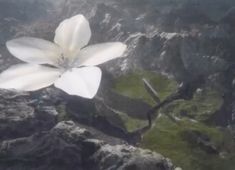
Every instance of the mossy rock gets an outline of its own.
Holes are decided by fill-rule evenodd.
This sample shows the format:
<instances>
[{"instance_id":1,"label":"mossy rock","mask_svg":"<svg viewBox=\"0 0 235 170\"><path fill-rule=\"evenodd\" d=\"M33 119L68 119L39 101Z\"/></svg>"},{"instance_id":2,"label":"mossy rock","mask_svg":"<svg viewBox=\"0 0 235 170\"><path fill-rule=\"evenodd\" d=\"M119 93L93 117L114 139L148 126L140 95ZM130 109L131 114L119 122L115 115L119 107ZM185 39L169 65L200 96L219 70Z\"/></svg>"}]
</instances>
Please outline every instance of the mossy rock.
<instances>
[{"instance_id":1,"label":"mossy rock","mask_svg":"<svg viewBox=\"0 0 235 170\"><path fill-rule=\"evenodd\" d=\"M178 100L168 105L161 110L162 112L181 117L187 117L198 120L199 121L207 121L216 111L220 109L223 103L223 99L222 96L217 90L210 87L206 87L208 88L201 89L197 91L194 95L192 100L187 101L183 100Z\"/></svg>"},{"instance_id":2,"label":"mossy rock","mask_svg":"<svg viewBox=\"0 0 235 170\"><path fill-rule=\"evenodd\" d=\"M223 103L222 95L215 89L211 87L207 87L197 91L194 95L193 99L188 101L182 100L175 101L172 103L166 106L159 111L162 115L153 122L153 126L143 137L141 144L142 147L158 152L171 159L175 165L181 167L185 170L218 170L222 169L229 170L233 170L235 166L235 154L231 154L235 151L234 143L230 134L215 127L206 125L202 122L206 120L218 110ZM113 88L119 94L132 98L141 100L151 105L155 105L155 101L149 95L144 86L142 79L144 78L148 80L158 93L161 100L163 100L177 90L177 83L166 76L152 72L140 71L130 73L117 79ZM191 137L194 133L206 136L215 148L217 152L211 152L200 146L197 142L193 142L194 138ZM120 113L121 118L122 118L127 129L132 130L143 125L139 120L136 120L131 117L129 117L124 113ZM174 122L164 115L165 113L172 115L173 117L177 116L181 120Z\"/></svg>"},{"instance_id":3,"label":"mossy rock","mask_svg":"<svg viewBox=\"0 0 235 170\"><path fill-rule=\"evenodd\" d=\"M188 131L197 131L208 136L213 143L219 150L219 152L223 152L225 149L225 154L232 149L235 151L234 146L230 144L233 143L232 139L229 135L214 127L207 126L201 123L197 123L193 122L189 119L181 119L178 123L174 123L165 116L161 116L160 118L156 120L153 128L143 136L142 147L158 152L171 159L175 165L182 167L185 170L209 170L207 169L220 170L222 169L227 170L233 170L235 165L235 155L231 154L227 154L226 157L222 158L219 153L217 154L208 153L208 152L198 146L191 144L191 139L187 140L181 135ZM230 148L226 148L227 143L229 143Z\"/></svg>"},{"instance_id":4,"label":"mossy rock","mask_svg":"<svg viewBox=\"0 0 235 170\"><path fill-rule=\"evenodd\" d=\"M137 99L141 99L147 103L153 105L155 104L155 101L154 101L146 90L142 79L145 78L154 88L158 93L161 100L165 99L165 98L177 90L177 82L171 79L170 79L166 76L158 73L147 71L143 71L137 70L139 71L136 71L120 77L115 80L115 84L113 88L116 92L123 95L128 97Z\"/></svg>"},{"instance_id":5,"label":"mossy rock","mask_svg":"<svg viewBox=\"0 0 235 170\"><path fill-rule=\"evenodd\" d=\"M124 124L125 128L128 132L132 132L138 129L146 126L147 124L148 126L148 122L145 120L141 120L133 118L132 118L126 114L121 112L118 113Z\"/></svg>"},{"instance_id":6,"label":"mossy rock","mask_svg":"<svg viewBox=\"0 0 235 170\"><path fill-rule=\"evenodd\" d=\"M158 93L160 99L162 100L164 99L171 94L176 91L177 87L177 85L176 81L170 79L166 76L158 73L138 70L139 71L132 72L126 75L120 77L116 79L114 85L113 90L117 93L124 96L128 97L132 99L138 99L150 105L155 105L156 103L152 98L145 88L144 84L142 79L145 78L155 89ZM138 129L147 125L147 123L146 119L144 120L140 120L133 117L127 116L131 114L120 112L119 113L119 114L122 120L123 120L126 127L127 131L133 131ZM147 109L146 112L148 111Z\"/></svg>"}]
</instances>

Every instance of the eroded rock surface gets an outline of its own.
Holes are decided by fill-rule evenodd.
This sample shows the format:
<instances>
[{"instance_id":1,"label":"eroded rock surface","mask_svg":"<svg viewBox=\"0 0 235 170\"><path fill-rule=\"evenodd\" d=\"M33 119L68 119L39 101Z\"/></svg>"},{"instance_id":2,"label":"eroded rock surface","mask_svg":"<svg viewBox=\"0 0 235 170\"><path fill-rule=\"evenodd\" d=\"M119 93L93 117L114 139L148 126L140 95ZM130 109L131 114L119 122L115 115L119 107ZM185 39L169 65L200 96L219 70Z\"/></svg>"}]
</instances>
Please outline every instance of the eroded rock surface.
<instances>
[{"instance_id":1,"label":"eroded rock surface","mask_svg":"<svg viewBox=\"0 0 235 170\"><path fill-rule=\"evenodd\" d=\"M1 135L0 136L0 140L11 139L28 136L40 131L47 130L51 129L56 123L56 117L58 113L53 106L35 106L36 101L31 98L30 97L29 93L25 93L3 90L0 93L0 130Z\"/></svg>"},{"instance_id":2,"label":"eroded rock surface","mask_svg":"<svg viewBox=\"0 0 235 170\"><path fill-rule=\"evenodd\" d=\"M67 169L74 170L82 169L87 170L107 170L111 169L130 170L142 170L146 169L155 170L173 170L173 165L169 160L158 154L149 151L136 148L132 146L124 145L118 145L112 146L94 138L88 130L81 128L71 121L61 122L49 131L40 132L28 137L9 140L0 143L0 169L9 170L33 170L31 169L44 170L48 169L55 170L63 170Z\"/></svg>"}]
</instances>

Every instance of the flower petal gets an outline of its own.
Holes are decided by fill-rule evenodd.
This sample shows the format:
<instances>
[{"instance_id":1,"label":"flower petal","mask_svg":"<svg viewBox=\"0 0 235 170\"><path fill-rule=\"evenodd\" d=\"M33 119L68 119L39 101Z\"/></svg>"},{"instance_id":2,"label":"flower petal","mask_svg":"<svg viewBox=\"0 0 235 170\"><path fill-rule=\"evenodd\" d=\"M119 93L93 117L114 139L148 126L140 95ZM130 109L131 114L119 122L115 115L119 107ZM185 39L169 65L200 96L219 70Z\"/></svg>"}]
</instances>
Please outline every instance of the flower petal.
<instances>
[{"instance_id":1,"label":"flower petal","mask_svg":"<svg viewBox=\"0 0 235 170\"><path fill-rule=\"evenodd\" d=\"M101 79L102 72L101 71L98 67L84 67L80 68L74 68L71 70L64 73L61 77L61 78L56 81L55 84L56 87L61 89L67 93L71 95L75 95L80 96L86 98L90 98L90 99L94 97L98 90L98 89Z\"/></svg>"},{"instance_id":2,"label":"flower petal","mask_svg":"<svg viewBox=\"0 0 235 170\"><path fill-rule=\"evenodd\" d=\"M30 37L22 37L20 38L14 39L7 42L6 45L11 54L21 60L32 64L50 64L55 65L58 58L60 57L61 53L60 48L55 44L51 42L41 39Z\"/></svg>"},{"instance_id":3,"label":"flower petal","mask_svg":"<svg viewBox=\"0 0 235 170\"><path fill-rule=\"evenodd\" d=\"M7 89L13 89L23 91L33 91L49 86L54 83L56 79L58 79L61 74L59 70L57 69L44 66L37 65L31 64L19 64L17 65L11 66L10 68L0 74L0 88Z\"/></svg>"},{"instance_id":4,"label":"flower petal","mask_svg":"<svg viewBox=\"0 0 235 170\"><path fill-rule=\"evenodd\" d=\"M75 16L74 16L61 22L57 29L56 29L54 41L56 43L63 49L66 58L72 55L72 56L79 50L83 47L87 45L89 41L91 36L91 32L90 28L89 23L86 18L82 15L77 15Z\"/></svg>"},{"instance_id":5,"label":"flower petal","mask_svg":"<svg viewBox=\"0 0 235 170\"><path fill-rule=\"evenodd\" d=\"M126 49L127 46L124 44L120 42L115 42L111 43L105 43L89 46L85 48L80 51L77 57L77 61L75 62L75 66L92 66L101 64L108 61L122 56L122 55Z\"/></svg>"}]
</instances>

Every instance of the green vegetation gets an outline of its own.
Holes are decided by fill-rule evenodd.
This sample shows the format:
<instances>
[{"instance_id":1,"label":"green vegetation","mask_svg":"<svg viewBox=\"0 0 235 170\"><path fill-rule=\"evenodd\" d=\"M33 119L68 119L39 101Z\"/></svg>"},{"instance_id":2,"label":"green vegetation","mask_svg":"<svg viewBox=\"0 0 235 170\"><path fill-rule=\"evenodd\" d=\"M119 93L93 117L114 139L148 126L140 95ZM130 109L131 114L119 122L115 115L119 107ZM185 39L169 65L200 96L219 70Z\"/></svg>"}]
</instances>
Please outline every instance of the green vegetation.
<instances>
[{"instance_id":1,"label":"green vegetation","mask_svg":"<svg viewBox=\"0 0 235 170\"><path fill-rule=\"evenodd\" d=\"M212 126L205 125L203 122L207 120L220 108L223 103L222 95L215 89L208 87L197 91L192 100L188 101L180 100L176 101L161 109L160 111L163 115L154 121L152 129L147 132L144 136L141 145L143 147L158 152L171 159L175 165L183 168L183 170L218 170L222 169L227 170L233 170L235 166L235 153L235 146L230 133L226 130L222 130ZM114 88L117 93L136 99L140 99L149 104L154 105L155 103L146 90L145 90L142 78L147 79L156 90L158 93L161 100L162 100L177 90L177 83L174 81L163 75L144 71L136 71L138 72L128 74L117 79ZM209 139L211 143L218 151L218 153L211 153L207 151L189 136L195 132L204 135ZM124 123L127 130L131 131L144 126L144 121L134 119L128 116L124 113L119 114ZM164 113L179 117L181 119L176 123L171 121Z\"/></svg>"},{"instance_id":2,"label":"green vegetation","mask_svg":"<svg viewBox=\"0 0 235 170\"><path fill-rule=\"evenodd\" d=\"M132 118L126 114L124 113L118 112L120 113L118 113L120 117L124 123L125 129L129 132L135 131L135 130L146 126L148 122L144 120L140 120L138 119Z\"/></svg>"},{"instance_id":3,"label":"green vegetation","mask_svg":"<svg viewBox=\"0 0 235 170\"><path fill-rule=\"evenodd\" d=\"M149 104L154 105L155 103L154 101L145 89L142 79L144 78L149 81L158 93L161 100L168 96L172 93L177 89L177 83L174 81L163 75L154 73L155 72L140 71L138 71L134 73L130 73L117 79L115 85L114 90L120 94L127 96L131 98L141 99Z\"/></svg>"},{"instance_id":4,"label":"green vegetation","mask_svg":"<svg viewBox=\"0 0 235 170\"><path fill-rule=\"evenodd\" d=\"M162 109L162 112L171 114L177 116L184 116L195 119L199 121L205 121L209 119L216 111L220 109L223 103L222 95L218 93L215 89L209 88L205 88L195 93L195 94L192 100L188 101L180 100L174 102L170 104L166 107Z\"/></svg>"},{"instance_id":5,"label":"green vegetation","mask_svg":"<svg viewBox=\"0 0 235 170\"><path fill-rule=\"evenodd\" d=\"M222 169L227 170L233 170L235 165L235 155L229 154L229 151L234 150L234 146L231 146L232 140L229 133L224 133L218 129L214 127L210 127L205 125L201 123L194 123L187 119L183 119L177 123L174 123L164 116L155 121L154 127L148 132L144 136L142 143L142 147L150 149L160 153L172 160L174 164L181 167L185 170L207 170L209 169L214 170L218 170ZM182 135L186 132L190 133L192 131L197 131L209 137L212 143L222 152L226 153L224 157L217 154L208 153L197 145L192 145L190 138L188 140ZM225 147L229 143L230 149Z\"/></svg>"},{"instance_id":6,"label":"green vegetation","mask_svg":"<svg viewBox=\"0 0 235 170\"><path fill-rule=\"evenodd\" d=\"M143 100L145 102L151 105L155 105L155 101L154 101L146 90L144 86L144 84L142 80L144 77L153 86L158 93L161 100L163 100L177 89L177 83L174 81L163 75L154 73L155 72L139 71L141 70L134 72L118 78L115 83L113 90L122 95L126 96L130 98ZM145 126L147 125L147 121L145 120L141 120L133 118L129 116L125 113L120 112L119 115L124 122L126 130L130 132Z\"/></svg>"}]
</instances>

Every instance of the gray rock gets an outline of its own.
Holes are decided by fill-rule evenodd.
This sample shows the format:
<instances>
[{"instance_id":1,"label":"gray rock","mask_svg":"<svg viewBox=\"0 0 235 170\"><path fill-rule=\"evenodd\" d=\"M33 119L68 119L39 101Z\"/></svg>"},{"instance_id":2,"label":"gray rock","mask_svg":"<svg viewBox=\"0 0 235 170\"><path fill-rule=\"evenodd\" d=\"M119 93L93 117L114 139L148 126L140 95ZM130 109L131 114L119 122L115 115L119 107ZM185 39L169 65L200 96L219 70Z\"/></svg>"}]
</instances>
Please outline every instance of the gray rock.
<instances>
[{"instance_id":1,"label":"gray rock","mask_svg":"<svg viewBox=\"0 0 235 170\"><path fill-rule=\"evenodd\" d=\"M142 170L146 169L153 170L171 169L174 167L173 166L169 160L158 154L150 151L136 148L131 146L123 145L109 146L111 145L104 145L93 155L93 159L98 163L97 170L104 170L108 169L121 170Z\"/></svg>"},{"instance_id":2,"label":"gray rock","mask_svg":"<svg viewBox=\"0 0 235 170\"><path fill-rule=\"evenodd\" d=\"M129 170L133 169L138 170L152 169L153 170L173 170L173 165L169 160L158 154L147 150L140 149L126 145L120 145L112 146L103 142L98 140L94 140L94 136L92 136L90 132L83 128L81 128L71 121L58 123L54 128L49 131L37 133L29 137L13 139L14 140L7 140L0 143L0 170L43 170L47 169L54 170L63 170L67 169L74 170L82 169L87 170L108 170L112 169Z\"/></svg>"},{"instance_id":3,"label":"gray rock","mask_svg":"<svg viewBox=\"0 0 235 170\"><path fill-rule=\"evenodd\" d=\"M1 133L0 140L17 138L31 135L36 132L49 129L53 127L56 123L56 119L57 113L54 107L48 107L44 106L40 108L33 107L32 104L34 102L30 97L28 93L19 93L19 92L0 90L0 97L0 133Z\"/></svg>"}]
</instances>

